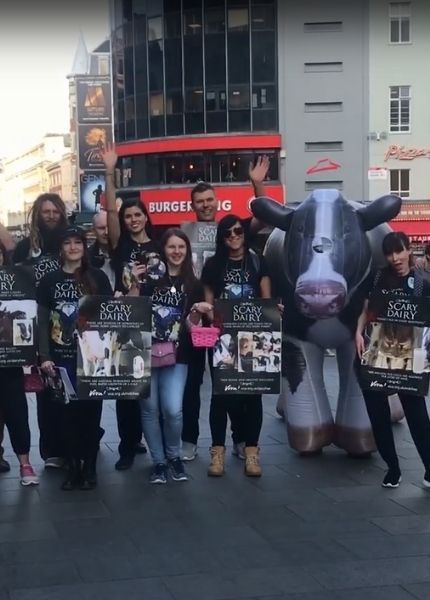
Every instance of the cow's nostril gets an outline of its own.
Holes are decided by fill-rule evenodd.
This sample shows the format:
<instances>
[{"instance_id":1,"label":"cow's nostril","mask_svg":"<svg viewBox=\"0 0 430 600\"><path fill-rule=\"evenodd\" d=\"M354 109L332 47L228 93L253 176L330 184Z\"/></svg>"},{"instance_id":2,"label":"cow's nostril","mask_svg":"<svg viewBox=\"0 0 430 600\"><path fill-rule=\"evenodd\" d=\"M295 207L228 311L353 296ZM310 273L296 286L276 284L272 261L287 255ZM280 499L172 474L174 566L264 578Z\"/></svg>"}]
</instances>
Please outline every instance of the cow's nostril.
<instances>
[{"instance_id":1,"label":"cow's nostril","mask_svg":"<svg viewBox=\"0 0 430 600\"><path fill-rule=\"evenodd\" d=\"M313 244L313 250L318 253L322 253L331 252L333 245L332 241L328 238L322 237L318 240L318 243Z\"/></svg>"}]
</instances>

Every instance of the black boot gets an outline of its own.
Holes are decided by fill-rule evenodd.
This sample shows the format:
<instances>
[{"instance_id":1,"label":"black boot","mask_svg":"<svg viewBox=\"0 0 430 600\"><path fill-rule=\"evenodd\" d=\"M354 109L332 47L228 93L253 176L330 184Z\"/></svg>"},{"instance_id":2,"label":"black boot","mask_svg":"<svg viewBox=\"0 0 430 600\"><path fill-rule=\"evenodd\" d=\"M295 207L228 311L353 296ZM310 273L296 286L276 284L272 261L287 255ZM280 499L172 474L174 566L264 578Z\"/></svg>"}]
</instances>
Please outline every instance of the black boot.
<instances>
[{"instance_id":1,"label":"black boot","mask_svg":"<svg viewBox=\"0 0 430 600\"><path fill-rule=\"evenodd\" d=\"M71 491L79 487L81 483L82 478L81 467L81 461L78 459L71 459L68 461L67 474L66 479L62 482L61 489L64 491Z\"/></svg>"},{"instance_id":2,"label":"black boot","mask_svg":"<svg viewBox=\"0 0 430 600\"><path fill-rule=\"evenodd\" d=\"M94 489L97 485L96 461L96 457L85 459L83 464L82 475L80 486L80 490L90 490Z\"/></svg>"}]
</instances>

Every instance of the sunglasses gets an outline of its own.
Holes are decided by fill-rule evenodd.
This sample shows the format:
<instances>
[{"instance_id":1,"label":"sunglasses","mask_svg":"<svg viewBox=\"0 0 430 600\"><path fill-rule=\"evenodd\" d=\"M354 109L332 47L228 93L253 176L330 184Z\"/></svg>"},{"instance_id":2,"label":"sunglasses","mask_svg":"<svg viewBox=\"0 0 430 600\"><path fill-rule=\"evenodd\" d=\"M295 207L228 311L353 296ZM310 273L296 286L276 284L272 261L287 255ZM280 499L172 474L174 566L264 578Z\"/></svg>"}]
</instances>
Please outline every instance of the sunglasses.
<instances>
[{"instance_id":1,"label":"sunglasses","mask_svg":"<svg viewBox=\"0 0 430 600\"><path fill-rule=\"evenodd\" d=\"M224 238L227 239L231 238L233 235L238 236L243 235L244 231L243 227L239 226L238 226L224 232Z\"/></svg>"}]
</instances>

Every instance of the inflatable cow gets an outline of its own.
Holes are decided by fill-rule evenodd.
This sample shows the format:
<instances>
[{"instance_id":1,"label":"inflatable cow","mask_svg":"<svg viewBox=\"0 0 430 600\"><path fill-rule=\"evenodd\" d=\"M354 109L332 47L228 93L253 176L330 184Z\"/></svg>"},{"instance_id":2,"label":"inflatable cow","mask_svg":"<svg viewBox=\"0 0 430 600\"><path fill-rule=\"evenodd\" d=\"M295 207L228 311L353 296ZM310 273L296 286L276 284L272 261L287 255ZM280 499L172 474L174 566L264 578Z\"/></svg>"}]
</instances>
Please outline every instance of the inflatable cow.
<instances>
[{"instance_id":1,"label":"inflatable cow","mask_svg":"<svg viewBox=\"0 0 430 600\"><path fill-rule=\"evenodd\" d=\"M315 191L300 204L284 206L268 198L256 198L251 205L254 216L264 222L275 227L266 244L265 253L275 287L275 293L282 298L285 306L284 318L283 389L278 405L285 416L289 441L292 448L303 454L314 453L333 443L353 455L365 455L375 449L373 437L364 402L354 369L355 350L354 337L358 317L361 312L364 299L363 284L373 269L383 266L384 262L381 249L382 239L390 228L385 224L400 212L401 199L391 195L382 197L365 206L348 201L336 189L322 189ZM330 407L323 377L323 362L326 349L336 349L339 377L339 395L335 420Z\"/></svg>"}]
</instances>

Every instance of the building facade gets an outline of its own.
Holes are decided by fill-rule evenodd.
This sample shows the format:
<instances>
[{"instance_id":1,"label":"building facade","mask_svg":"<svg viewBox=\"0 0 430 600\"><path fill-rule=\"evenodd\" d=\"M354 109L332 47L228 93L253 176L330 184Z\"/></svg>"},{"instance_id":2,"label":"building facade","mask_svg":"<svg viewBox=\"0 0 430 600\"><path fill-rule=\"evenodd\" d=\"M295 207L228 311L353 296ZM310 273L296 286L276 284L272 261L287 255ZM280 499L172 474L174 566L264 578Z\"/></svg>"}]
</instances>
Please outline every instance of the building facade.
<instances>
[{"instance_id":1,"label":"building facade","mask_svg":"<svg viewBox=\"0 0 430 600\"><path fill-rule=\"evenodd\" d=\"M50 181L48 170L51 166L62 160L64 156L70 152L70 136L66 134L46 134L41 142L16 156L5 159L3 163L2 210L2 222L9 227L24 228L28 211L39 194L50 191Z\"/></svg>"},{"instance_id":2,"label":"building facade","mask_svg":"<svg viewBox=\"0 0 430 600\"><path fill-rule=\"evenodd\" d=\"M423 74L428 73L428 59L430 55L430 3L425 0L412 0L408 2L371 2L369 6L369 46L371 59L369 73L369 166L375 167L374 178L369 181L369 197L373 198L390 192L400 195L404 200L401 216L393 222L393 226L410 234L416 242L430 242L430 78Z\"/></svg>"},{"instance_id":3,"label":"building facade","mask_svg":"<svg viewBox=\"0 0 430 600\"><path fill-rule=\"evenodd\" d=\"M279 169L281 142L278 113L277 32L276 0L229 2L218 0L146 1L126 1L112 2L112 58L115 137L121 160L121 195L139 195L146 204L156 225L176 224L191 218L190 190L200 179L215 184L220 202L220 214L233 212L241 216L249 214L248 205L251 194L248 178L248 165L258 154L267 153L271 156L270 192L279 199L283 198Z\"/></svg>"},{"instance_id":4,"label":"building facade","mask_svg":"<svg viewBox=\"0 0 430 600\"><path fill-rule=\"evenodd\" d=\"M430 171L426 168L430 150L429 78L423 77L430 48L430 3L426 0L393 3L388 0L325 0L304 0L300 3L286 0L113 0L111 6L114 128L120 162L120 195L139 195L146 204L156 224L175 224L191 218L189 196L192 186L199 180L211 181L217 189L221 214L230 211L245 217L251 195L247 175L249 161L264 152L271 156L271 168L267 183L268 193L282 201L300 201L316 188L337 187L350 199L366 202L388 192L399 193L406 202L420 202L429 198Z\"/></svg>"}]
</instances>

